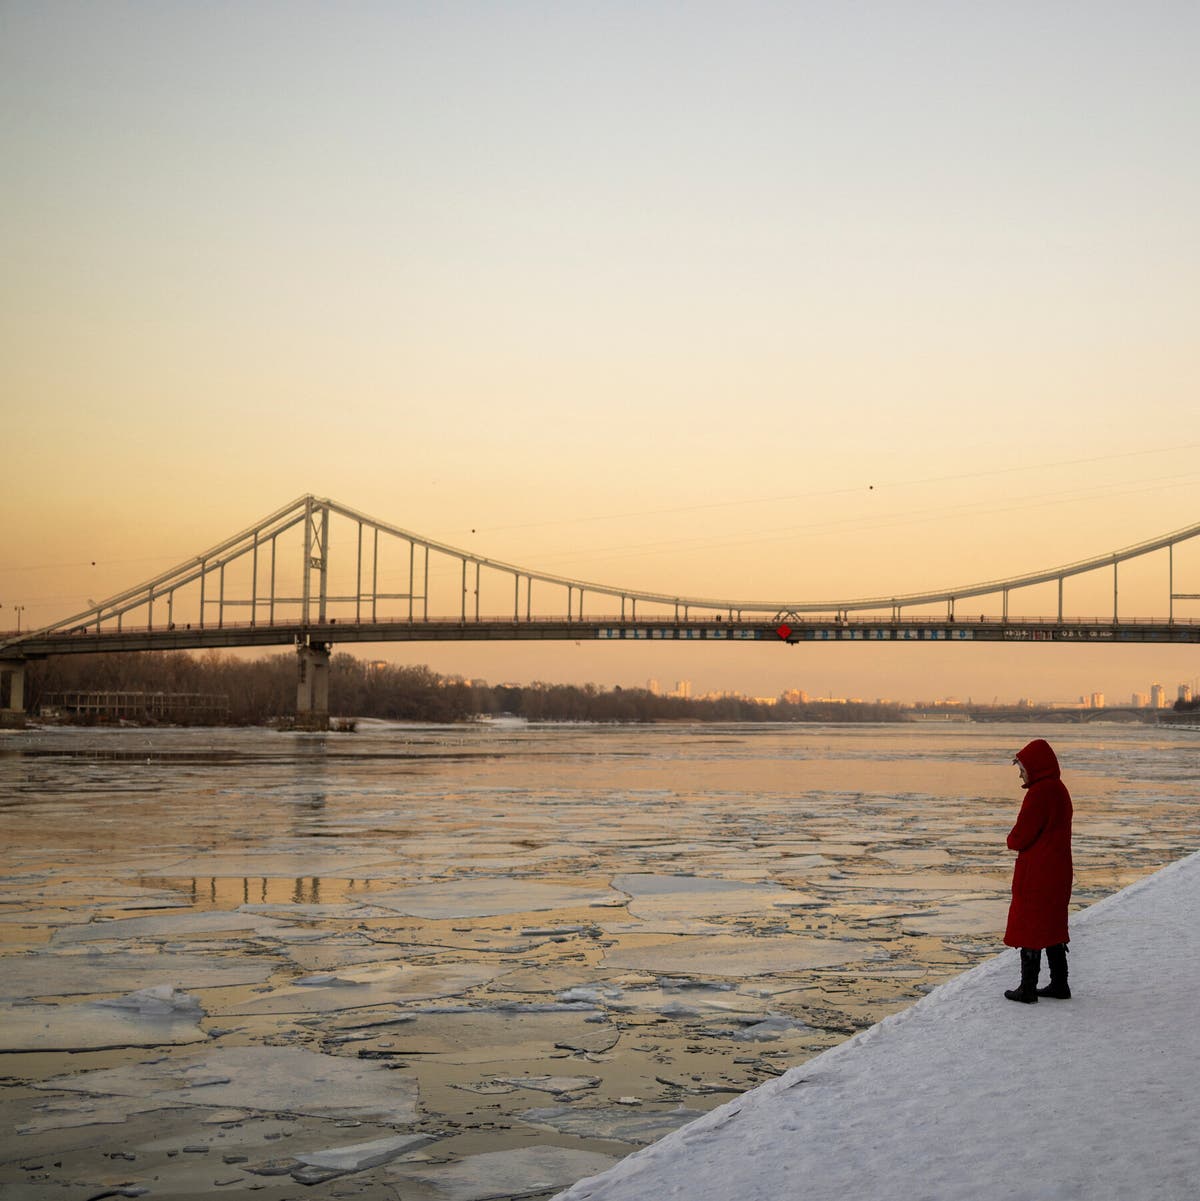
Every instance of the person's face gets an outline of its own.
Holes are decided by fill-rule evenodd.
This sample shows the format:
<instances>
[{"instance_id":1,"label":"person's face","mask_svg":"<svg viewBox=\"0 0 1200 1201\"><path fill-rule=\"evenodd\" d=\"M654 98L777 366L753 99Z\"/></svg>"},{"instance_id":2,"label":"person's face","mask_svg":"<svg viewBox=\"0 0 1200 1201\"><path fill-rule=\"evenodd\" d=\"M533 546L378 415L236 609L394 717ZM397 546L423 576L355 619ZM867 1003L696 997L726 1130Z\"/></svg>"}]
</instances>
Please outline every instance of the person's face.
<instances>
[{"instance_id":1,"label":"person's face","mask_svg":"<svg viewBox=\"0 0 1200 1201\"><path fill-rule=\"evenodd\" d=\"M1028 775L1024 764L1018 761L1017 765L1021 784L1026 786L1028 783Z\"/></svg>"}]
</instances>

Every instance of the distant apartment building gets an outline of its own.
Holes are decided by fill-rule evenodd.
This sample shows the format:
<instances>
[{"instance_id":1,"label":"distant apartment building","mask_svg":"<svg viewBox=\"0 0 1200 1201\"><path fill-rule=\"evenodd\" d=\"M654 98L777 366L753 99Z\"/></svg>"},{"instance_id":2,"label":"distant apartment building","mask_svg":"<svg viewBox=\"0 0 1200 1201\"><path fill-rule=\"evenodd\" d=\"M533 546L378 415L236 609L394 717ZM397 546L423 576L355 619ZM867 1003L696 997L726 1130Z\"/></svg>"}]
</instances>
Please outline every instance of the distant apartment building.
<instances>
[{"instance_id":1,"label":"distant apartment building","mask_svg":"<svg viewBox=\"0 0 1200 1201\"><path fill-rule=\"evenodd\" d=\"M1145 708L1149 706L1149 694L1138 692L1131 695L1131 705L1135 708Z\"/></svg>"},{"instance_id":2,"label":"distant apartment building","mask_svg":"<svg viewBox=\"0 0 1200 1201\"><path fill-rule=\"evenodd\" d=\"M1088 707L1092 709L1103 709L1105 706L1105 695L1101 692L1094 692L1090 695Z\"/></svg>"},{"instance_id":3,"label":"distant apartment building","mask_svg":"<svg viewBox=\"0 0 1200 1201\"><path fill-rule=\"evenodd\" d=\"M656 696L660 695L660 684L659 680L655 678L652 678L647 681L647 691L652 695Z\"/></svg>"},{"instance_id":4,"label":"distant apartment building","mask_svg":"<svg viewBox=\"0 0 1200 1201\"><path fill-rule=\"evenodd\" d=\"M1160 683L1155 683L1151 685L1150 698L1150 707L1156 709L1162 709L1167 707L1166 694L1165 689Z\"/></svg>"},{"instance_id":5,"label":"distant apartment building","mask_svg":"<svg viewBox=\"0 0 1200 1201\"><path fill-rule=\"evenodd\" d=\"M1193 692L1191 686L1185 683L1179 683L1178 688L1177 697L1179 702L1186 703L1190 703L1193 699Z\"/></svg>"},{"instance_id":6,"label":"distant apartment building","mask_svg":"<svg viewBox=\"0 0 1200 1201\"><path fill-rule=\"evenodd\" d=\"M692 685L690 680L680 680L676 682L674 692L671 694L676 698L687 699L691 696Z\"/></svg>"},{"instance_id":7,"label":"distant apartment building","mask_svg":"<svg viewBox=\"0 0 1200 1201\"><path fill-rule=\"evenodd\" d=\"M806 704L809 700L809 694L803 689L794 688L785 690L781 695L779 699L784 703L789 704Z\"/></svg>"}]
</instances>

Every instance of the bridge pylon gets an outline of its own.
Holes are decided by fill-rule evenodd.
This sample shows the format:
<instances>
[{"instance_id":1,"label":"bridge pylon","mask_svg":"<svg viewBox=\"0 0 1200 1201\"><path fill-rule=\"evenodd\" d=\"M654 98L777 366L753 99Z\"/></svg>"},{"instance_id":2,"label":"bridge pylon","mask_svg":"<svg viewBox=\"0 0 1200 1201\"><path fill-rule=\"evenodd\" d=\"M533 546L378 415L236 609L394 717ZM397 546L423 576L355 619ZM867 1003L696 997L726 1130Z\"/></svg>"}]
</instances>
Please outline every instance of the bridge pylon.
<instances>
[{"instance_id":1,"label":"bridge pylon","mask_svg":"<svg viewBox=\"0 0 1200 1201\"><path fill-rule=\"evenodd\" d=\"M24 692L25 665L24 661L0 661L0 727L7 728L20 727L25 725Z\"/></svg>"},{"instance_id":2,"label":"bridge pylon","mask_svg":"<svg viewBox=\"0 0 1200 1201\"><path fill-rule=\"evenodd\" d=\"M331 652L331 643L298 638L297 643L297 677L296 728L308 730L326 730L329 726L329 675Z\"/></svg>"}]
</instances>

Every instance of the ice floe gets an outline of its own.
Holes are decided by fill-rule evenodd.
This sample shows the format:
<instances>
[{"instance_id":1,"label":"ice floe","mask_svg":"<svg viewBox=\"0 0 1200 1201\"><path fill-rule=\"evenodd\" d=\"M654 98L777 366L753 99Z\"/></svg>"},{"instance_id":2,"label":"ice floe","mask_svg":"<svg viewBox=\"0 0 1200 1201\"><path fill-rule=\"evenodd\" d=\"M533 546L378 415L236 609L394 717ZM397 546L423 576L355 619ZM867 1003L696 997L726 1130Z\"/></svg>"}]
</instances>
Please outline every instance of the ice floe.
<instances>
[{"instance_id":1,"label":"ice floe","mask_svg":"<svg viewBox=\"0 0 1200 1201\"><path fill-rule=\"evenodd\" d=\"M685 935L671 940L657 939L636 945L623 946L605 952L605 966L612 968L634 968L703 975L751 976L844 964L862 957L861 949L840 941L793 935L742 937L726 935L706 936Z\"/></svg>"},{"instance_id":2,"label":"ice floe","mask_svg":"<svg viewBox=\"0 0 1200 1201\"><path fill-rule=\"evenodd\" d=\"M373 894L371 900L373 904L407 915L428 918L480 917L587 906L596 901L606 902L615 898L606 889L515 878L471 878L416 886L388 893Z\"/></svg>"},{"instance_id":3,"label":"ice floe","mask_svg":"<svg viewBox=\"0 0 1200 1201\"><path fill-rule=\"evenodd\" d=\"M795 892L775 883L749 883L730 879L648 873L631 873L613 876L613 887L630 894L629 912L638 918L688 921L716 916L763 913L778 904L799 900Z\"/></svg>"},{"instance_id":4,"label":"ice floe","mask_svg":"<svg viewBox=\"0 0 1200 1201\"><path fill-rule=\"evenodd\" d=\"M1010 883L1005 877L967 872L953 872L916 871L909 873L861 872L840 877L830 876L828 887L840 889L866 889L873 892L912 891L925 893L981 891L993 892L1006 887Z\"/></svg>"},{"instance_id":5,"label":"ice floe","mask_svg":"<svg viewBox=\"0 0 1200 1201\"><path fill-rule=\"evenodd\" d=\"M627 1098L621 1103L605 1106L588 1106L581 1104L567 1104L523 1110L520 1114L521 1119L533 1125L549 1127L565 1134L572 1134L583 1138L619 1141L637 1145L645 1145L703 1115L704 1111L680 1106L668 1108L630 1108L637 1099Z\"/></svg>"},{"instance_id":6,"label":"ice floe","mask_svg":"<svg viewBox=\"0 0 1200 1201\"><path fill-rule=\"evenodd\" d=\"M350 937L332 936L295 944L290 943L281 949L289 961L305 971L339 970L356 965L395 962L399 956L408 959L446 953L448 947L439 945L377 940L359 934Z\"/></svg>"},{"instance_id":7,"label":"ice floe","mask_svg":"<svg viewBox=\"0 0 1200 1201\"><path fill-rule=\"evenodd\" d=\"M407 1134L314 1151L295 1153L294 1158L303 1164L344 1173L357 1172L389 1162L403 1155L409 1154L435 1141L431 1136L418 1134Z\"/></svg>"},{"instance_id":8,"label":"ice floe","mask_svg":"<svg viewBox=\"0 0 1200 1201\"><path fill-rule=\"evenodd\" d=\"M988 898L938 903L926 910L901 916L900 927L906 932L944 936L995 933L1001 932L1005 926L1008 904L1006 900Z\"/></svg>"},{"instance_id":9,"label":"ice floe","mask_svg":"<svg viewBox=\"0 0 1200 1201\"><path fill-rule=\"evenodd\" d=\"M243 953L237 956L90 949L84 952L32 952L5 960L5 972L0 978L0 999L16 999L31 997L83 995L137 988L148 980L169 981L177 986L192 988L258 984L266 980L278 965L274 961Z\"/></svg>"},{"instance_id":10,"label":"ice floe","mask_svg":"<svg viewBox=\"0 0 1200 1201\"><path fill-rule=\"evenodd\" d=\"M163 1106L156 1100L131 1097L99 1096L94 1098L58 1097L33 1106L30 1118L15 1129L17 1134L27 1136L96 1125L122 1125L138 1114L163 1112L169 1109L192 1110L187 1106Z\"/></svg>"},{"instance_id":11,"label":"ice floe","mask_svg":"<svg viewBox=\"0 0 1200 1201\"><path fill-rule=\"evenodd\" d=\"M171 984L161 984L148 987L120 997L95 1001L91 1004L97 1008L108 1009L145 1018L168 1019L182 1018L192 1020L205 1016L199 1000L191 994L178 990Z\"/></svg>"},{"instance_id":12,"label":"ice floe","mask_svg":"<svg viewBox=\"0 0 1200 1201\"><path fill-rule=\"evenodd\" d=\"M456 963L426 966L386 963L356 967L310 979L308 983L297 981L213 1011L224 1016L262 1014L318 1013L390 1003L412 1002L462 994L494 979L502 969L489 965Z\"/></svg>"},{"instance_id":13,"label":"ice floe","mask_svg":"<svg viewBox=\"0 0 1200 1201\"><path fill-rule=\"evenodd\" d=\"M100 1050L110 1048L179 1045L205 1041L208 1037L197 1024L204 1015L194 998L188 997L189 1006L177 1005L177 999L188 995L175 993L168 985L159 990L149 989L131 997L112 1001L69 1003L57 1005L0 1005L0 1052L12 1052Z\"/></svg>"},{"instance_id":14,"label":"ice floe","mask_svg":"<svg viewBox=\"0 0 1200 1201\"><path fill-rule=\"evenodd\" d=\"M399 1125L417 1120L417 1087L415 1079L369 1061L319 1053L292 1046L241 1046L213 1050L201 1057L164 1059L56 1077L34 1084L39 1089L82 1093L100 1097L109 1095L153 1099L156 1107L186 1106L235 1107L250 1110L357 1119Z\"/></svg>"},{"instance_id":15,"label":"ice floe","mask_svg":"<svg viewBox=\"0 0 1200 1201\"><path fill-rule=\"evenodd\" d=\"M426 1058L434 1057L446 1063L461 1065L541 1060L566 1051L599 1053L609 1050L619 1040L619 1031L610 1023L588 1021L594 1011L553 1009L532 1011L524 1006L521 1010L470 1009L439 1013L418 1011L404 1029L390 1036L397 1053L405 1055L418 1054Z\"/></svg>"},{"instance_id":16,"label":"ice floe","mask_svg":"<svg viewBox=\"0 0 1200 1201\"><path fill-rule=\"evenodd\" d=\"M759 1020L751 1020L734 1032L732 1036L736 1041L751 1042L763 1042L776 1041L783 1037L803 1033L809 1029L805 1024L783 1015L771 1014Z\"/></svg>"},{"instance_id":17,"label":"ice floe","mask_svg":"<svg viewBox=\"0 0 1200 1201\"><path fill-rule=\"evenodd\" d=\"M600 1078L593 1076L571 1076L527 1075L525 1076L498 1076L491 1078L496 1082L517 1089L526 1089L558 1095L572 1095L597 1088L601 1082Z\"/></svg>"},{"instance_id":18,"label":"ice floe","mask_svg":"<svg viewBox=\"0 0 1200 1201\"><path fill-rule=\"evenodd\" d=\"M658 1013L667 1017L727 1017L731 1015L757 1013L761 1006L758 998L735 989L732 984L704 981L678 980L653 984L642 984L624 988L615 986L572 988L558 995L561 1001L587 1000L615 1013Z\"/></svg>"},{"instance_id":19,"label":"ice floe","mask_svg":"<svg viewBox=\"0 0 1200 1201\"><path fill-rule=\"evenodd\" d=\"M56 945L105 940L120 941L130 939L179 939L233 931L249 932L266 935L279 932L287 924L269 917L228 912L216 909L90 922L56 930L53 941Z\"/></svg>"},{"instance_id":20,"label":"ice floe","mask_svg":"<svg viewBox=\"0 0 1200 1201\"><path fill-rule=\"evenodd\" d=\"M419 1168L389 1168L390 1178L401 1183L408 1182L428 1187L437 1201L496 1201L529 1197L562 1188L585 1176L597 1174L618 1162L612 1157L597 1153L546 1145L480 1154L442 1166Z\"/></svg>"}]
</instances>

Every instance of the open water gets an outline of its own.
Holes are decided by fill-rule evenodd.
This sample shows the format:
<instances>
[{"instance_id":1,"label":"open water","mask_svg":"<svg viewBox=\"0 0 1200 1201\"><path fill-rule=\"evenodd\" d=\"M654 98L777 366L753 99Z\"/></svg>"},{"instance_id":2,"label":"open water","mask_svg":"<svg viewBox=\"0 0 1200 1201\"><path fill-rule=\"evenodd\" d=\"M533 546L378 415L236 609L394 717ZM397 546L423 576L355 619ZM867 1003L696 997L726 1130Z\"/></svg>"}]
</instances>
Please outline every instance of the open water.
<instances>
[{"instance_id":1,"label":"open water","mask_svg":"<svg viewBox=\"0 0 1200 1201\"><path fill-rule=\"evenodd\" d=\"M450 729L363 722L354 734L311 735L260 730L32 730L0 736L0 1195L31 1199L131 1195L194 1197L253 1190L258 1197L328 1196L453 1201L546 1196L912 1002L936 985L1000 949L1012 857L1003 844L1021 799L1011 753L1031 737L1051 738L1074 796L1077 908L1197 848L1200 733L1135 725L532 726L504 721Z\"/></svg>"}]
</instances>

